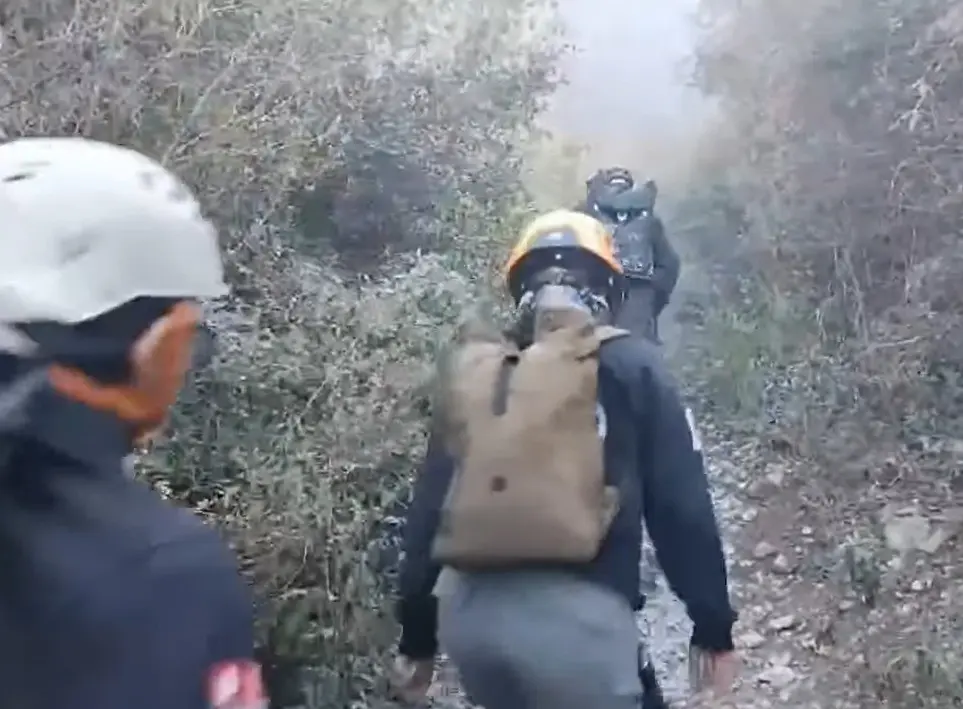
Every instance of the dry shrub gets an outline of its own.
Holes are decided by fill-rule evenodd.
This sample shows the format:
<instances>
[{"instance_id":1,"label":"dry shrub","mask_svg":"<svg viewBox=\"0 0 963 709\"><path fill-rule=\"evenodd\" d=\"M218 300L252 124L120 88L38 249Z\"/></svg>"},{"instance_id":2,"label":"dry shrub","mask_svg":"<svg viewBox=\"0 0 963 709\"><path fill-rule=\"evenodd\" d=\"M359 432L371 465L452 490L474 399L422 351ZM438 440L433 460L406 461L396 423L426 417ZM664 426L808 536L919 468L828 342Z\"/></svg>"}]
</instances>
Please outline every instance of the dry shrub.
<instances>
[{"instance_id":1,"label":"dry shrub","mask_svg":"<svg viewBox=\"0 0 963 709\"><path fill-rule=\"evenodd\" d=\"M520 161L536 115L554 82L553 63L559 51L553 2L530 0L466 4L440 0L261 0L81 0L13 0L0 8L0 130L5 138L36 134L85 135L132 146L160 158L193 185L224 228L232 297L211 307L220 350L215 362L183 396L168 442L145 459L144 472L155 485L223 524L258 592L262 647L277 705L345 706L374 692L378 661L393 640L385 573L394 563L392 515L406 499L408 480L423 446L427 400L422 391L436 347L464 305L483 293L495 244L510 231L520 197ZM454 246L449 256L425 255L424 249Z\"/></svg>"},{"instance_id":2,"label":"dry shrub","mask_svg":"<svg viewBox=\"0 0 963 709\"><path fill-rule=\"evenodd\" d=\"M961 264L954 252L958 237L955 232L963 207L963 167L954 148L962 128L957 109L963 93L959 36L963 30L963 4L918 0L909 3L823 0L811 3L703 1L705 27L697 74L697 83L720 103L726 139L710 147L716 160L705 171L745 213L746 226L732 234L727 244L760 274L767 290L792 300L824 344L858 350L862 373L861 398L868 410L893 422L916 409L922 395L930 406L932 390L920 384L938 367L941 378L961 370L945 343L960 341L960 322L952 310ZM915 393L906 397L907 382Z\"/></svg>"},{"instance_id":3,"label":"dry shrub","mask_svg":"<svg viewBox=\"0 0 963 709\"><path fill-rule=\"evenodd\" d=\"M260 217L289 209L293 192L307 232L303 240L377 257L385 247L434 245L438 238L437 220L466 193L477 201L504 198L517 188L518 146L553 82L557 25L551 3L523 0L461 7L444 0L398 2L181 0L117 1L16 0L0 9L2 77L0 130L7 138L27 134L82 134L133 146L158 157L201 190L211 209L224 219Z\"/></svg>"},{"instance_id":4,"label":"dry shrub","mask_svg":"<svg viewBox=\"0 0 963 709\"><path fill-rule=\"evenodd\" d=\"M705 160L685 212L695 235L715 229L716 243L702 237L702 254L721 263L716 283L728 339L712 338L717 362L709 367L740 405L748 398L760 405L767 434L786 441L814 473L800 483L800 499L820 500L829 525L843 525L848 509L924 502L933 517L959 500L963 324L958 308L963 270L956 231L963 215L963 166L957 150L963 128L959 108L963 95L963 1L817 0L805 4L783 0L702 0L704 32L698 55L697 83L719 103L722 120L713 143L705 145ZM880 603L883 615L901 616L900 628L864 628L874 640L865 665L853 664L854 684L873 692L869 702L910 709L956 705L963 701L959 635L927 640L918 637L924 626L955 627L955 614L943 608L924 621L932 597L907 601L894 590L904 577L895 570L885 575ZM945 558L924 558L913 573L949 588L959 585L959 554L948 550ZM872 514L856 520L867 532L872 526Z\"/></svg>"},{"instance_id":5,"label":"dry shrub","mask_svg":"<svg viewBox=\"0 0 963 709\"><path fill-rule=\"evenodd\" d=\"M538 141L534 141L529 145L525 165L525 184L535 203L539 208L548 210L556 209L560 206L573 206L585 198L585 179L595 169L587 167L586 157L589 151L587 146L579 141L568 139L561 135L547 133L540 136Z\"/></svg>"},{"instance_id":6,"label":"dry shrub","mask_svg":"<svg viewBox=\"0 0 963 709\"><path fill-rule=\"evenodd\" d=\"M406 501L410 475L424 449L429 380L438 347L447 340L449 322L481 294L467 278L458 276L440 256L414 259L404 273L361 289L347 287L316 266L291 259L276 271L274 289L288 289L290 298L232 314L229 328L222 322L220 359L185 395L173 423L175 434L164 450L155 452L151 478L161 475L167 490L220 520L247 566L262 602L261 625L276 702L303 701L296 695L306 687L332 706L345 706L349 700L376 691L377 666L395 638L387 595L396 558L394 516Z\"/></svg>"}]
</instances>

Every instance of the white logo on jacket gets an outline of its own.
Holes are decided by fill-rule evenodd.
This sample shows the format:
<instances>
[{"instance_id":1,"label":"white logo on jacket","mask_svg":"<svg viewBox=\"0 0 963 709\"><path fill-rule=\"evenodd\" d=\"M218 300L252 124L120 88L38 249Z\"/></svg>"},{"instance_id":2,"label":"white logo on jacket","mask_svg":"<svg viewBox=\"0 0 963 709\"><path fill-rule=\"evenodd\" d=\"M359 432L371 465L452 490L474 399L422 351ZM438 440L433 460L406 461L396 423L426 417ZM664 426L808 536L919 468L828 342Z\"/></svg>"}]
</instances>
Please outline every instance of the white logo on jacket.
<instances>
[{"instance_id":1,"label":"white logo on jacket","mask_svg":"<svg viewBox=\"0 0 963 709\"><path fill-rule=\"evenodd\" d=\"M690 408L685 408L685 414L686 420L688 425L692 442L692 447L695 452L702 452L703 446L701 436L698 430L694 414Z\"/></svg>"},{"instance_id":2,"label":"white logo on jacket","mask_svg":"<svg viewBox=\"0 0 963 709\"><path fill-rule=\"evenodd\" d=\"M598 434L600 439L605 440L607 433L607 416L601 402L598 402L596 409L596 422Z\"/></svg>"}]
</instances>

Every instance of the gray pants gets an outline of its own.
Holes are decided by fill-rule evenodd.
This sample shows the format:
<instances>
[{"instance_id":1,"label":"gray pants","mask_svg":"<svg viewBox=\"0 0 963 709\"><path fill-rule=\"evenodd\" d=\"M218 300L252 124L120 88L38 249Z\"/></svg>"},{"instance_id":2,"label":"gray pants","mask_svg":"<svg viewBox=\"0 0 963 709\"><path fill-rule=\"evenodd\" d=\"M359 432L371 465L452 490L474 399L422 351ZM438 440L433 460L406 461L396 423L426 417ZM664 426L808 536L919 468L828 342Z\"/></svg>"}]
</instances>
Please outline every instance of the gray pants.
<instances>
[{"instance_id":1,"label":"gray pants","mask_svg":"<svg viewBox=\"0 0 963 709\"><path fill-rule=\"evenodd\" d=\"M515 572L511 573L459 575L440 604L440 642L460 673L461 683L469 698L487 709L635 709L641 705L642 693L638 664L638 634L631 606L614 592L566 574L551 572Z\"/></svg>"}]
</instances>

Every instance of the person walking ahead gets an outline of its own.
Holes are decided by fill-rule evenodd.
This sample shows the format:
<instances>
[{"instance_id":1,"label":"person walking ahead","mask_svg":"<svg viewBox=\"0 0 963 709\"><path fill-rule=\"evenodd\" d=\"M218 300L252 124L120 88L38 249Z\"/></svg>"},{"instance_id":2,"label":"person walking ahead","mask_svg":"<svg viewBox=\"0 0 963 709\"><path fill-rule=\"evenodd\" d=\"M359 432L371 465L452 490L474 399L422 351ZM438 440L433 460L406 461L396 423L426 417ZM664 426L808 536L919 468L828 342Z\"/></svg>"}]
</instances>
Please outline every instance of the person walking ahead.
<instances>
[{"instance_id":1,"label":"person walking ahead","mask_svg":"<svg viewBox=\"0 0 963 709\"><path fill-rule=\"evenodd\" d=\"M659 691L644 692L638 665L638 637L633 613L640 607L639 578L642 522L646 523L671 588L682 599L693 622L694 659L716 686L726 687L734 666L732 627L736 616L729 602L725 561L695 429L654 345L609 325L622 295L620 267L604 224L587 215L561 210L534 219L516 244L505 269L508 287L517 305L517 322L508 337L474 322L464 327L453 350L439 365L439 392L432 435L407 518L398 615L402 628L397 667L400 691L411 700L428 690L439 636L473 702L496 709L608 709L663 706Z\"/></svg>"},{"instance_id":2,"label":"person walking ahead","mask_svg":"<svg viewBox=\"0 0 963 709\"><path fill-rule=\"evenodd\" d=\"M586 182L586 197L575 209L596 217L608 225L613 234L617 252L623 267L627 285L624 304L620 307L617 320L620 326L659 342L658 319L668 304L679 279L681 264L680 256L670 241L662 220L655 211L658 189L656 182L650 179L639 185L630 171L617 167L597 171Z\"/></svg>"},{"instance_id":3,"label":"person walking ahead","mask_svg":"<svg viewBox=\"0 0 963 709\"><path fill-rule=\"evenodd\" d=\"M124 461L138 443L162 425L183 381L199 320L198 300L226 292L215 229L201 214L197 200L180 180L154 161L131 150L80 138L27 138L0 145L0 206L5 224L0 243L0 567L0 689L4 706L32 709L265 709L266 703L254 651L252 604L229 547L189 511L173 506L124 472Z\"/></svg>"}]
</instances>

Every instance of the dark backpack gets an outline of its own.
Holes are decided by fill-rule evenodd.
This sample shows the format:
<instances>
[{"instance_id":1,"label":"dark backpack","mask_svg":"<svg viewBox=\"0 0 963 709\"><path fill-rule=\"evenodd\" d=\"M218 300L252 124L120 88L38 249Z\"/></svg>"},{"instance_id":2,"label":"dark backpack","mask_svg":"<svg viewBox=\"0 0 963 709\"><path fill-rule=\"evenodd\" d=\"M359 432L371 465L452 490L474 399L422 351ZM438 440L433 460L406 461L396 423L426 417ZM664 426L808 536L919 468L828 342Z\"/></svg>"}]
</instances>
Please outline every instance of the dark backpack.
<instances>
[{"instance_id":1,"label":"dark backpack","mask_svg":"<svg viewBox=\"0 0 963 709\"><path fill-rule=\"evenodd\" d=\"M613 238L616 251L622 266L625 277L631 280L649 280L653 277L655 268L655 258L653 241L651 233L654 217L648 212L630 221L616 225L613 231Z\"/></svg>"}]
</instances>

